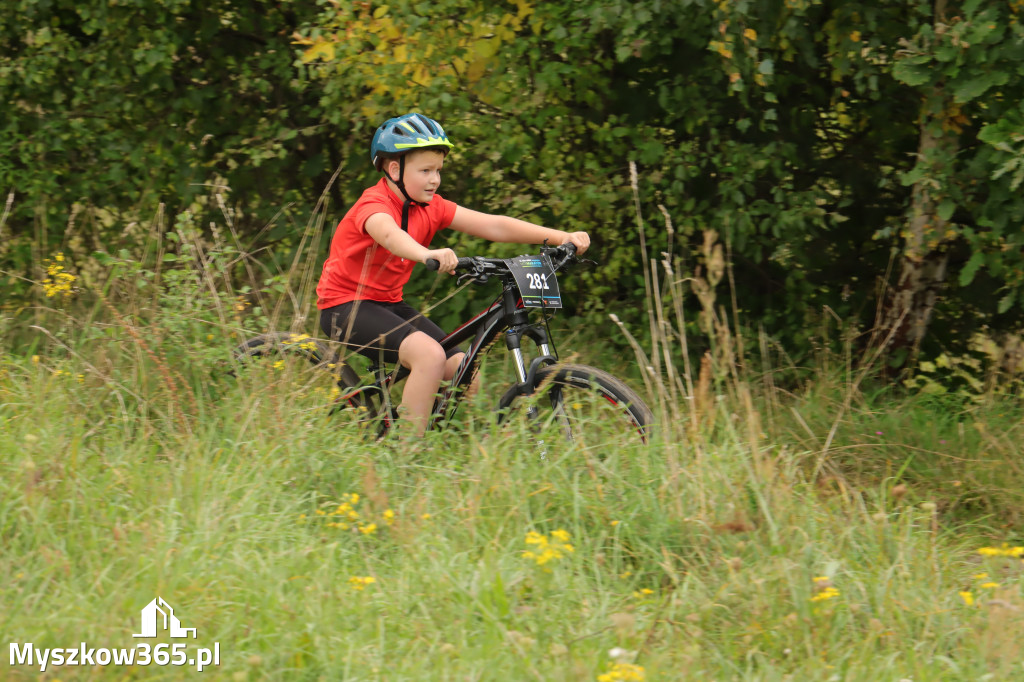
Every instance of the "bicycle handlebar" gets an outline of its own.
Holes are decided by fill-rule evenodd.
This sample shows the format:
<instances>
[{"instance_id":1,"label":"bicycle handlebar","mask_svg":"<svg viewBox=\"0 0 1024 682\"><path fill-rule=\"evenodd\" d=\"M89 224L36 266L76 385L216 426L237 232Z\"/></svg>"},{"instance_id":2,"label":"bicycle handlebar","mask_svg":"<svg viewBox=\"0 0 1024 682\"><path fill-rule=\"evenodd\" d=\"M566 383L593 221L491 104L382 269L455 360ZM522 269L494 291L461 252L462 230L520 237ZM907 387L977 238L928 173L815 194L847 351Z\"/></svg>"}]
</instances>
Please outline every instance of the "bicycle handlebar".
<instances>
[{"instance_id":1,"label":"bicycle handlebar","mask_svg":"<svg viewBox=\"0 0 1024 682\"><path fill-rule=\"evenodd\" d=\"M498 259L478 257L460 257L455 268L455 272L472 273L479 274L489 271L496 271L504 268L503 259ZM556 270L567 261L575 257L577 249L575 244L568 242L555 247L543 247L541 252L550 255L559 255L562 257L554 264ZM428 270L435 271L439 270L439 263L437 259L430 258L423 263Z\"/></svg>"}]
</instances>

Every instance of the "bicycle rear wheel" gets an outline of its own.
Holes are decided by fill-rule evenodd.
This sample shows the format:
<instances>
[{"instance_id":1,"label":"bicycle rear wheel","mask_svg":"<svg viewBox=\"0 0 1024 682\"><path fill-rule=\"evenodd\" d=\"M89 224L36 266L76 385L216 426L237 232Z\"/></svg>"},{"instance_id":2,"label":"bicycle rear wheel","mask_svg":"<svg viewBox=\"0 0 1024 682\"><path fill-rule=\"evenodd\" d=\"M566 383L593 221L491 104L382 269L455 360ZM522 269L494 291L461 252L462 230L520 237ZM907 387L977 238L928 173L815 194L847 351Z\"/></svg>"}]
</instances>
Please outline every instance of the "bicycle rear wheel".
<instances>
[{"instance_id":1,"label":"bicycle rear wheel","mask_svg":"<svg viewBox=\"0 0 1024 682\"><path fill-rule=\"evenodd\" d=\"M328 414L335 415L342 411L348 416L361 423L375 421L379 412L379 401L373 391L366 388L355 370L334 350L324 341L301 334L282 332L272 332L251 338L234 348L233 356L237 362L268 375L262 378L275 390L284 392L303 408L314 410L327 409Z\"/></svg>"},{"instance_id":2,"label":"bicycle rear wheel","mask_svg":"<svg viewBox=\"0 0 1024 682\"><path fill-rule=\"evenodd\" d=\"M647 443L653 421L653 414L640 397L623 382L603 370L583 365L561 364L542 368L537 371L535 387L531 394L521 395L517 387L510 388L499 401L499 423L506 423L515 418L525 418L531 430L546 441L548 434L564 442L585 447L627 446Z\"/></svg>"}]
</instances>

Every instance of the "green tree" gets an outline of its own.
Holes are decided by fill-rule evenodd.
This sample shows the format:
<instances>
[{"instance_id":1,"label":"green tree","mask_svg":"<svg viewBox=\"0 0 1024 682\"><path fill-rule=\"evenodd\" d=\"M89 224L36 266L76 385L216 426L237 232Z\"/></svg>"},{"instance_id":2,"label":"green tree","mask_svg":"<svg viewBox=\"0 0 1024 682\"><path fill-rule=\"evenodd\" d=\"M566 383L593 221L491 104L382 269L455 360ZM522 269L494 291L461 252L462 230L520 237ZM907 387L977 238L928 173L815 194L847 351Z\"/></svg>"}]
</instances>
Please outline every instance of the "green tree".
<instances>
[{"instance_id":1,"label":"green tree","mask_svg":"<svg viewBox=\"0 0 1024 682\"><path fill-rule=\"evenodd\" d=\"M1024 91L1024 32L1019 15L1024 3L985 3L975 0L963 2L936 0L929 13L924 5L918 8L924 16L916 32L901 42L893 72L896 78L920 96L919 139L915 165L903 175L903 182L912 188L912 200L904 229L899 276L881 329L896 347L914 350L923 342L935 306L946 289L961 289L963 299L983 317L1020 310L1024 300L1024 200L1019 190L1024 174L1021 159L1024 124L1020 109ZM982 270L988 277L973 293L969 287ZM957 282L946 283L951 267Z\"/></svg>"},{"instance_id":2,"label":"green tree","mask_svg":"<svg viewBox=\"0 0 1024 682\"><path fill-rule=\"evenodd\" d=\"M30 248L48 249L61 242L72 215L94 248L115 246L124 225L116 219L94 220L82 227L97 208L106 216L126 212L125 222L155 215L159 201L172 214L194 203L195 198L219 190L243 233L249 225L261 225L290 199L305 203L323 189L330 168L340 162L339 149L322 141L329 134L316 109L316 99L295 76L292 32L312 16L313 5L262 0L116 0L84 3L65 0L14 0L0 6L0 95L8 110L0 120L0 188L15 196L5 229L14 240L6 240L3 269L30 274L34 258Z\"/></svg>"}]
</instances>

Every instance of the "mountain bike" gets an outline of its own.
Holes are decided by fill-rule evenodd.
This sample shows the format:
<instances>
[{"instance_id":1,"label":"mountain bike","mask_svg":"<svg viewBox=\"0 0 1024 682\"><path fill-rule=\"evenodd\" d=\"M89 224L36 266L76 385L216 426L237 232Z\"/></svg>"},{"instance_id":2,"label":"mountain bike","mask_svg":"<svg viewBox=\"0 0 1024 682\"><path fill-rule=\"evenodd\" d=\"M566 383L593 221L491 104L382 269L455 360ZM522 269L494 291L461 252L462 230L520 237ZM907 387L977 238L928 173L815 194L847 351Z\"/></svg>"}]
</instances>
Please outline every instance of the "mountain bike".
<instances>
[{"instance_id":1,"label":"mountain bike","mask_svg":"<svg viewBox=\"0 0 1024 682\"><path fill-rule=\"evenodd\" d=\"M509 352L518 379L489 405L498 427L522 420L540 444L553 435L570 443L607 446L648 441L654 415L641 398L622 381L603 370L585 365L562 362L552 342L549 319L562 305L557 273L579 261L574 244L554 247L543 246L538 254L505 259L478 257L460 257L455 271L460 281L479 285L500 282L501 293L490 305L446 336L440 343L446 351L469 341L468 349L452 380L444 385L434 404L429 425L435 430L450 425L487 352L501 339ZM329 393L330 414L352 414L361 425L370 425L377 437L385 436L397 418L390 391L409 374L408 368L372 363L365 371L369 378L364 379L343 354L346 348L304 335L275 332L252 338L236 348L233 356L240 361L264 358L296 357L319 372L328 372L334 384ZM523 349L523 340L532 341L537 354L528 360ZM437 270L438 261L428 260L427 269Z\"/></svg>"}]
</instances>

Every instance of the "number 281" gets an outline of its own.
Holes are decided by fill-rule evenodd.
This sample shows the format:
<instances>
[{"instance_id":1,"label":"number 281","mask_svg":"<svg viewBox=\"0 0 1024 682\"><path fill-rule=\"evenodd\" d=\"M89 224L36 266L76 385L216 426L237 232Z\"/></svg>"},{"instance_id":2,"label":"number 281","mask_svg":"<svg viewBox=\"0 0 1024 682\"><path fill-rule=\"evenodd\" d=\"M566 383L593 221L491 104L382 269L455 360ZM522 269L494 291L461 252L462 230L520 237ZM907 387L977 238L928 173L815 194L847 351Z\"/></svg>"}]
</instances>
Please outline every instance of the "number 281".
<instances>
[{"instance_id":1,"label":"number 281","mask_svg":"<svg viewBox=\"0 0 1024 682\"><path fill-rule=\"evenodd\" d=\"M527 273L526 275L530 287L535 290L548 290L549 288L546 279L546 274Z\"/></svg>"}]
</instances>

